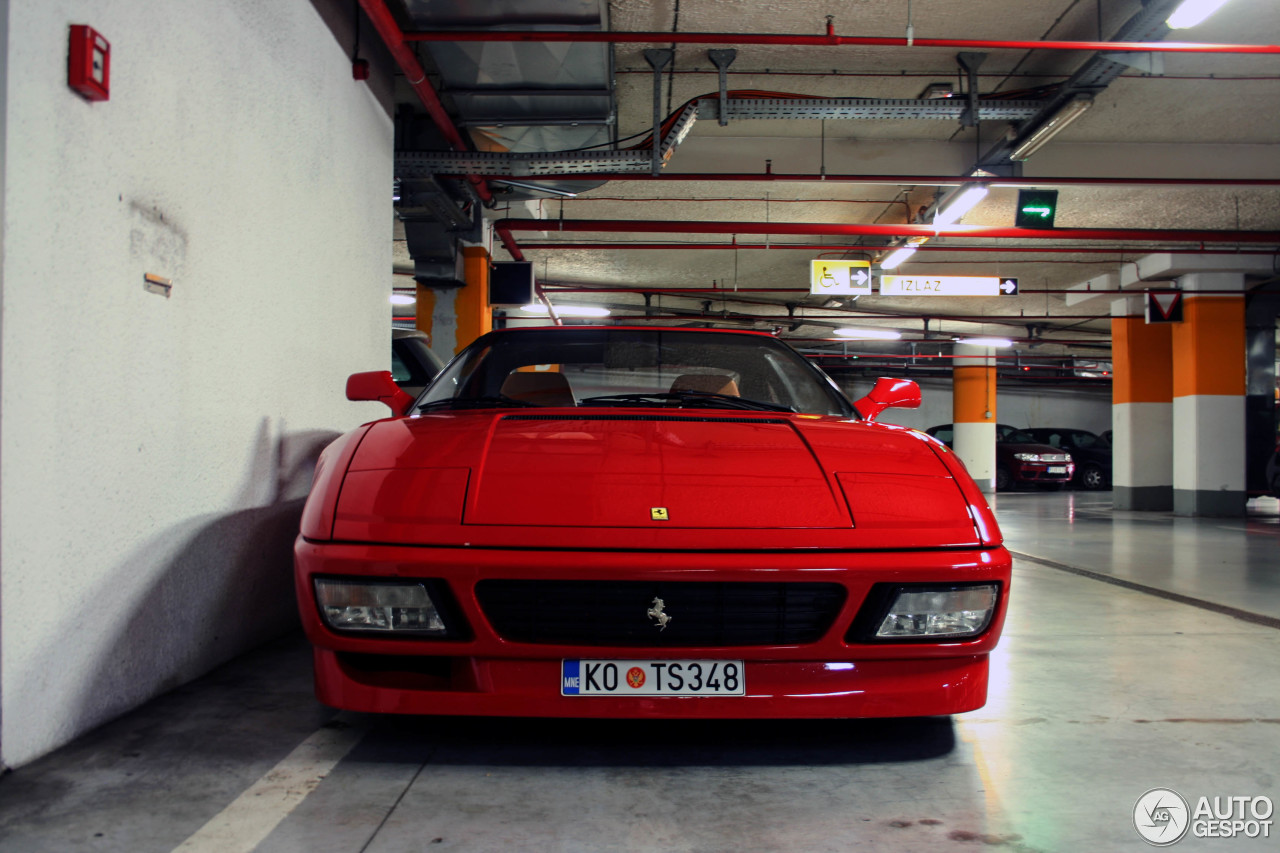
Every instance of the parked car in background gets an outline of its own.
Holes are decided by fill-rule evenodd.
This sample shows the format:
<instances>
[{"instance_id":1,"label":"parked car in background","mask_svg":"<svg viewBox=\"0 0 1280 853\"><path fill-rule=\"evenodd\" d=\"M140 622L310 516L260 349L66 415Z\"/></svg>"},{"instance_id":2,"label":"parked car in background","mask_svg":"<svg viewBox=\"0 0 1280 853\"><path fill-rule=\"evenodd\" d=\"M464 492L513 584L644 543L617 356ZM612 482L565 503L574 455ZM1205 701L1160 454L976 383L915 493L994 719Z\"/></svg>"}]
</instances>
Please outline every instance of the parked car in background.
<instances>
[{"instance_id":1,"label":"parked car in background","mask_svg":"<svg viewBox=\"0 0 1280 853\"><path fill-rule=\"evenodd\" d=\"M1075 472L1071 485L1088 490L1110 489L1112 480L1112 462L1113 452L1110 443L1097 434L1082 429L1072 429L1040 427L1026 430L1040 442L1069 452L1075 464Z\"/></svg>"},{"instance_id":2,"label":"parked car in background","mask_svg":"<svg viewBox=\"0 0 1280 853\"><path fill-rule=\"evenodd\" d=\"M1021 485L1033 485L1048 489L1058 489L1071 480L1075 466L1070 454L1046 444L1040 444L1030 432L1005 424L996 424L996 487L998 491L1005 491ZM951 447L953 442L954 424L944 424L928 428L925 432Z\"/></svg>"},{"instance_id":3,"label":"parked car in background","mask_svg":"<svg viewBox=\"0 0 1280 853\"><path fill-rule=\"evenodd\" d=\"M392 342L391 371L393 380L409 395L416 397L444 367L443 361L431 350L429 337L423 332L416 329L392 328Z\"/></svg>"},{"instance_id":4,"label":"parked car in background","mask_svg":"<svg viewBox=\"0 0 1280 853\"><path fill-rule=\"evenodd\" d=\"M1029 430L1018 430L997 438L996 447L997 462L996 475L996 490L1006 490L1023 485L1032 485L1047 489L1060 489L1071 480L1075 470L1075 465L1069 453L1049 445L1040 443Z\"/></svg>"},{"instance_id":5,"label":"parked car in background","mask_svg":"<svg viewBox=\"0 0 1280 853\"><path fill-rule=\"evenodd\" d=\"M931 435L941 441L949 447L953 446L954 430L954 424L944 424L931 427L926 430L927 434ZM1017 431L1016 427L1006 424L996 424L996 431L997 440Z\"/></svg>"},{"instance_id":6,"label":"parked car in background","mask_svg":"<svg viewBox=\"0 0 1280 853\"><path fill-rule=\"evenodd\" d=\"M989 656L1001 632L1012 563L993 513L953 452L913 430L873 420L886 406L918 407L916 383L885 378L853 405L808 359L768 333L698 329L563 327L494 330L466 347L416 401L393 383L387 370L350 376L347 399L385 402L391 416L356 428L324 449L294 551L301 620L314 649L318 698L329 706L361 712L627 718L828 718L944 715L975 709L986 701Z\"/></svg>"}]
</instances>

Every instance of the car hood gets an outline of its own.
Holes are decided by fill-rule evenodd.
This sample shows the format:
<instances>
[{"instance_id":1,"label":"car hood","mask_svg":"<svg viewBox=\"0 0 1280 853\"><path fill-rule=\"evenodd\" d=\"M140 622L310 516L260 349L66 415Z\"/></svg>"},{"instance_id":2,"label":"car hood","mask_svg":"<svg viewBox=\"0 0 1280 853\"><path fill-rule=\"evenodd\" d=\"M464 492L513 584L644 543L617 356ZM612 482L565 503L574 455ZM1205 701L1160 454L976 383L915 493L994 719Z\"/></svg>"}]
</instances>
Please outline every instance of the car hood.
<instances>
[{"instance_id":1,"label":"car hood","mask_svg":"<svg viewBox=\"0 0 1280 853\"><path fill-rule=\"evenodd\" d=\"M613 547L703 547L710 531L740 531L746 539L716 537L720 549L748 542L808 543L810 547L849 547L854 536L866 547L969 546L980 544L967 499L938 453L950 452L913 430L825 417L710 411L633 410L587 413L572 409L541 409L536 411L443 413L380 422L371 427L351 461L337 506L334 538L403 543L509 545L607 543ZM789 533L781 539L762 537L764 531Z\"/></svg>"},{"instance_id":2,"label":"car hood","mask_svg":"<svg viewBox=\"0 0 1280 853\"><path fill-rule=\"evenodd\" d=\"M1010 454L1017 453L1052 454L1069 455L1073 452L1047 444L1033 443L1021 443L997 442L997 450Z\"/></svg>"}]
</instances>

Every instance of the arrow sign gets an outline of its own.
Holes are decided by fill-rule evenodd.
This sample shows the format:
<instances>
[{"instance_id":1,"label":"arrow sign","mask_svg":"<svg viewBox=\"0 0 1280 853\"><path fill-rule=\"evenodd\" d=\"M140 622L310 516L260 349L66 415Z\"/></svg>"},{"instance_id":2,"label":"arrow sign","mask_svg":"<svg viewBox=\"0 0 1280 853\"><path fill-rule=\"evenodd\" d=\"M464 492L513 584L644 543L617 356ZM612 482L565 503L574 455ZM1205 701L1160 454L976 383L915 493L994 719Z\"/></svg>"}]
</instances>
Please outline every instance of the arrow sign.
<instances>
[{"instance_id":1,"label":"arrow sign","mask_svg":"<svg viewBox=\"0 0 1280 853\"><path fill-rule=\"evenodd\" d=\"M1001 280L999 288L1001 296L1016 296L1019 292L1018 278L1006 278Z\"/></svg>"},{"instance_id":2,"label":"arrow sign","mask_svg":"<svg viewBox=\"0 0 1280 853\"><path fill-rule=\"evenodd\" d=\"M811 275L810 290L811 294L831 295L870 295L872 291L871 277L869 272L870 260L812 260L811 265Z\"/></svg>"},{"instance_id":3,"label":"arrow sign","mask_svg":"<svg viewBox=\"0 0 1280 853\"><path fill-rule=\"evenodd\" d=\"M1019 189L1018 203L1015 216L1015 225L1019 227L1045 229L1053 228L1058 197L1058 192L1054 190Z\"/></svg>"}]
</instances>

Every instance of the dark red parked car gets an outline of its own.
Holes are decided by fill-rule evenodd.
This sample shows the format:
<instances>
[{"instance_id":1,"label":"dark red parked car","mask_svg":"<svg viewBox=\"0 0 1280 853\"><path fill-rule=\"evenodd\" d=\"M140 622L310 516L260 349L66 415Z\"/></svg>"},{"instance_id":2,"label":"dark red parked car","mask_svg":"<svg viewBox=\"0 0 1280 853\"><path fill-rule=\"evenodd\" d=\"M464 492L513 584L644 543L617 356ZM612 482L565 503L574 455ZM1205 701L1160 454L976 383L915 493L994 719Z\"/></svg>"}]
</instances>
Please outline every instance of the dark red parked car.
<instances>
[{"instance_id":1,"label":"dark red parked car","mask_svg":"<svg viewBox=\"0 0 1280 853\"><path fill-rule=\"evenodd\" d=\"M989 507L951 450L912 429L872 422L884 407L920 403L914 382L884 380L853 408L819 369L770 334L689 329L561 327L495 331L463 350L416 401L397 388L386 371L351 376L348 398L386 402L393 416L364 425L333 442L321 457L296 546L296 586L303 624L314 649L318 697L335 708L384 713L604 717L739 718L918 716L970 711L985 704L989 656L1002 632L1011 562Z\"/></svg>"},{"instance_id":2,"label":"dark red parked car","mask_svg":"<svg viewBox=\"0 0 1280 853\"><path fill-rule=\"evenodd\" d=\"M1034 485L1042 488L1059 489L1072 479L1075 467L1071 454L1064 450L1042 443L1029 431L1017 430L997 439L996 446L997 463L996 472L996 490L1006 490L1022 485Z\"/></svg>"},{"instance_id":3,"label":"dark red parked car","mask_svg":"<svg viewBox=\"0 0 1280 853\"><path fill-rule=\"evenodd\" d=\"M996 489L1002 491L1026 484L1057 490L1070 480L1076 466L1069 453L1041 443L1031 433L1006 424L996 424ZM951 448L953 442L954 424L943 424L927 428L926 432Z\"/></svg>"}]
</instances>

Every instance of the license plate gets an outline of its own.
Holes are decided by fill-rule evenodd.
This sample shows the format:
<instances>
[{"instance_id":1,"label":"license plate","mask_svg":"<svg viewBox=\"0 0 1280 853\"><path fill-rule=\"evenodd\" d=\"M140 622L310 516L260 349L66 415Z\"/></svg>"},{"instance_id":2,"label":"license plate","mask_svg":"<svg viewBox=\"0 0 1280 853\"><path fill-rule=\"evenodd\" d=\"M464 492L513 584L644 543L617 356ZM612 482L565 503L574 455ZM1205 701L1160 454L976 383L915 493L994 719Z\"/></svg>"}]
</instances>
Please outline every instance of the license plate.
<instances>
[{"instance_id":1,"label":"license plate","mask_svg":"<svg viewBox=\"0 0 1280 853\"><path fill-rule=\"evenodd\" d=\"M1050 474L1066 474L1067 470L1065 466L1051 466L1046 470Z\"/></svg>"},{"instance_id":2,"label":"license plate","mask_svg":"<svg viewBox=\"0 0 1280 853\"><path fill-rule=\"evenodd\" d=\"M612 695L649 696L745 696L745 676L743 662L738 660L593 660L567 659L562 661L561 695L568 696Z\"/></svg>"}]
</instances>

